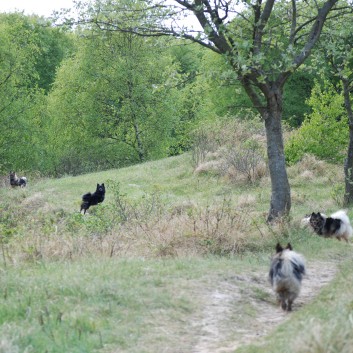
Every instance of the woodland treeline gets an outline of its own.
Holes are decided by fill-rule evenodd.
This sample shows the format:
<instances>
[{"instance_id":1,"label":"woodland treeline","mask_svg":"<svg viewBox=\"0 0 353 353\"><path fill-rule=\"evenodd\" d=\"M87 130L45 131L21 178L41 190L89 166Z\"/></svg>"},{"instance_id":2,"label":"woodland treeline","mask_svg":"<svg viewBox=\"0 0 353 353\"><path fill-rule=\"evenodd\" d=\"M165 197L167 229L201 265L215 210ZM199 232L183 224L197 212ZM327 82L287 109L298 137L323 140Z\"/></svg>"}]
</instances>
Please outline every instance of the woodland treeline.
<instances>
[{"instance_id":1,"label":"woodland treeline","mask_svg":"<svg viewBox=\"0 0 353 353\"><path fill-rule=\"evenodd\" d=\"M142 36L131 32L103 31L97 26L86 24L72 26L58 25L54 20L17 13L0 14L0 118L1 124L0 147L0 167L2 174L12 170L34 172L49 176L73 175L110 168L115 168L183 153L192 147L194 131L201 125L222 119L251 119L258 114L226 58L184 38L165 36ZM287 129L296 131L286 146L287 163L295 163L307 152L335 162L342 162L345 154L341 152L347 147L349 130L342 77L348 81L348 98L351 91L353 30L351 26L341 26L335 25L339 41L329 29L305 65L293 73L286 84L284 92L283 122Z\"/></svg>"}]
</instances>

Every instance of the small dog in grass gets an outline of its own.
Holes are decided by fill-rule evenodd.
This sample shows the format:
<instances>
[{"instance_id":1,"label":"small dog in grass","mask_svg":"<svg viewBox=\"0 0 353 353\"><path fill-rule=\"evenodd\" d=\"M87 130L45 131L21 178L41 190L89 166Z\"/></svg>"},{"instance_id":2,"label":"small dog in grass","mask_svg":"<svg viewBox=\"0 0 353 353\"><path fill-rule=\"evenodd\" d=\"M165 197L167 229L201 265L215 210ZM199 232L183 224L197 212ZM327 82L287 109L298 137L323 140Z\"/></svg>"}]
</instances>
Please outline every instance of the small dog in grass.
<instances>
[{"instance_id":1,"label":"small dog in grass","mask_svg":"<svg viewBox=\"0 0 353 353\"><path fill-rule=\"evenodd\" d=\"M298 296L300 292L302 279L305 274L305 261L303 256L293 251L292 247L289 242L285 249L277 242L276 249L276 253L272 259L269 274L270 282L280 304L283 310L291 311L293 302Z\"/></svg>"},{"instance_id":2,"label":"small dog in grass","mask_svg":"<svg viewBox=\"0 0 353 353\"><path fill-rule=\"evenodd\" d=\"M349 238L353 236L353 230L349 219L347 214L345 210L339 210L328 217L324 214L319 212L317 213L313 212L310 216L305 217L302 221L302 224L306 224L310 226L314 232L320 236L325 237L334 237L339 240L344 239L348 243Z\"/></svg>"},{"instance_id":3,"label":"small dog in grass","mask_svg":"<svg viewBox=\"0 0 353 353\"><path fill-rule=\"evenodd\" d=\"M23 176L24 177L18 177L14 171L10 171L9 177L10 181L10 185L14 188L14 187L18 186L22 188L26 187L27 183L27 178Z\"/></svg>"},{"instance_id":4,"label":"small dog in grass","mask_svg":"<svg viewBox=\"0 0 353 353\"><path fill-rule=\"evenodd\" d=\"M94 193L90 193L84 194L82 197L82 202L80 210L80 214L84 209L84 215L90 206L96 205L103 202L105 197L105 187L104 183L102 184L97 184L96 190Z\"/></svg>"}]
</instances>

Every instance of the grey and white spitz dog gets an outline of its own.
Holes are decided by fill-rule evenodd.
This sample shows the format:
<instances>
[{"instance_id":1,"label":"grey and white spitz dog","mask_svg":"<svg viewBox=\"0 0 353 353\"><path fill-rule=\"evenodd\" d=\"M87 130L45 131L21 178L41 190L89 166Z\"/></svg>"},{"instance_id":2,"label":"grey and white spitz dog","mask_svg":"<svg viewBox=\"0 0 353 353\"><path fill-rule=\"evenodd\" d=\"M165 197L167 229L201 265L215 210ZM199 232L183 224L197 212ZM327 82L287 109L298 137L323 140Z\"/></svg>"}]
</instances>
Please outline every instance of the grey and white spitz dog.
<instances>
[{"instance_id":1,"label":"grey and white spitz dog","mask_svg":"<svg viewBox=\"0 0 353 353\"><path fill-rule=\"evenodd\" d=\"M325 237L334 237L339 240L344 239L347 243L349 239L353 234L353 230L348 216L345 210L340 210L328 216L320 212L316 213L314 212L310 215L305 217L302 221L302 225L309 225L314 232L320 236Z\"/></svg>"},{"instance_id":2,"label":"grey and white spitz dog","mask_svg":"<svg viewBox=\"0 0 353 353\"><path fill-rule=\"evenodd\" d=\"M283 310L291 311L293 302L298 296L300 292L302 279L305 274L305 261L303 256L293 250L290 243L288 243L285 249L277 242L276 249L276 254L272 257L269 275L270 282L275 293L276 293L277 299Z\"/></svg>"}]
</instances>

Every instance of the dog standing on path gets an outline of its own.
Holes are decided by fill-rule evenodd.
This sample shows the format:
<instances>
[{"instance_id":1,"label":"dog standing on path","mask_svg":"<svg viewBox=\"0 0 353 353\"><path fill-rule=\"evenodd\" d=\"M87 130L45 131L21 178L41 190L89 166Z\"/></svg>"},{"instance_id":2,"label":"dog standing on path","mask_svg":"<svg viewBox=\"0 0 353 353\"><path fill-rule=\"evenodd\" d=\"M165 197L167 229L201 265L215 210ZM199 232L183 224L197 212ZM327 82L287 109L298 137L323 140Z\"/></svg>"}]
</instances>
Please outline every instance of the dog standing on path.
<instances>
[{"instance_id":1,"label":"dog standing on path","mask_svg":"<svg viewBox=\"0 0 353 353\"><path fill-rule=\"evenodd\" d=\"M278 302L279 302L283 310L291 311L293 302L298 296L300 292L302 279L305 274L305 261L303 256L293 251L292 247L289 242L285 249L277 242L276 249L276 253L273 257L271 263L269 275L270 282L276 294Z\"/></svg>"},{"instance_id":2,"label":"dog standing on path","mask_svg":"<svg viewBox=\"0 0 353 353\"><path fill-rule=\"evenodd\" d=\"M84 194L82 197L82 202L80 210L80 214L84 209L84 215L90 206L96 205L103 202L105 197L105 187L104 183L102 184L97 184L96 190L94 193L90 193Z\"/></svg>"}]
</instances>

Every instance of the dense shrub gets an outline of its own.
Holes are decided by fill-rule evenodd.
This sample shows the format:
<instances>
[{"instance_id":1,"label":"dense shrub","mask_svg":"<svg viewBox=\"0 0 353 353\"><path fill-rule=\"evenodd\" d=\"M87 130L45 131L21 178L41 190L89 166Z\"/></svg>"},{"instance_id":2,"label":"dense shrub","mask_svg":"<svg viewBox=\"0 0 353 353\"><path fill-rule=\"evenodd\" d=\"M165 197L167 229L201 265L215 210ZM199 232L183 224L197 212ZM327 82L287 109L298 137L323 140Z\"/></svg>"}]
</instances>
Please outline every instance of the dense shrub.
<instances>
[{"instance_id":1,"label":"dense shrub","mask_svg":"<svg viewBox=\"0 0 353 353\"><path fill-rule=\"evenodd\" d=\"M331 84L325 82L324 87L322 87L317 83L313 89L312 94L308 102L312 109L312 113L308 115L300 128L294 132L287 142L285 147L286 161L291 165L302 159L305 154L312 154L320 159L335 162L342 162L344 158L348 139L348 123L343 104L343 96L337 93Z\"/></svg>"}]
</instances>

